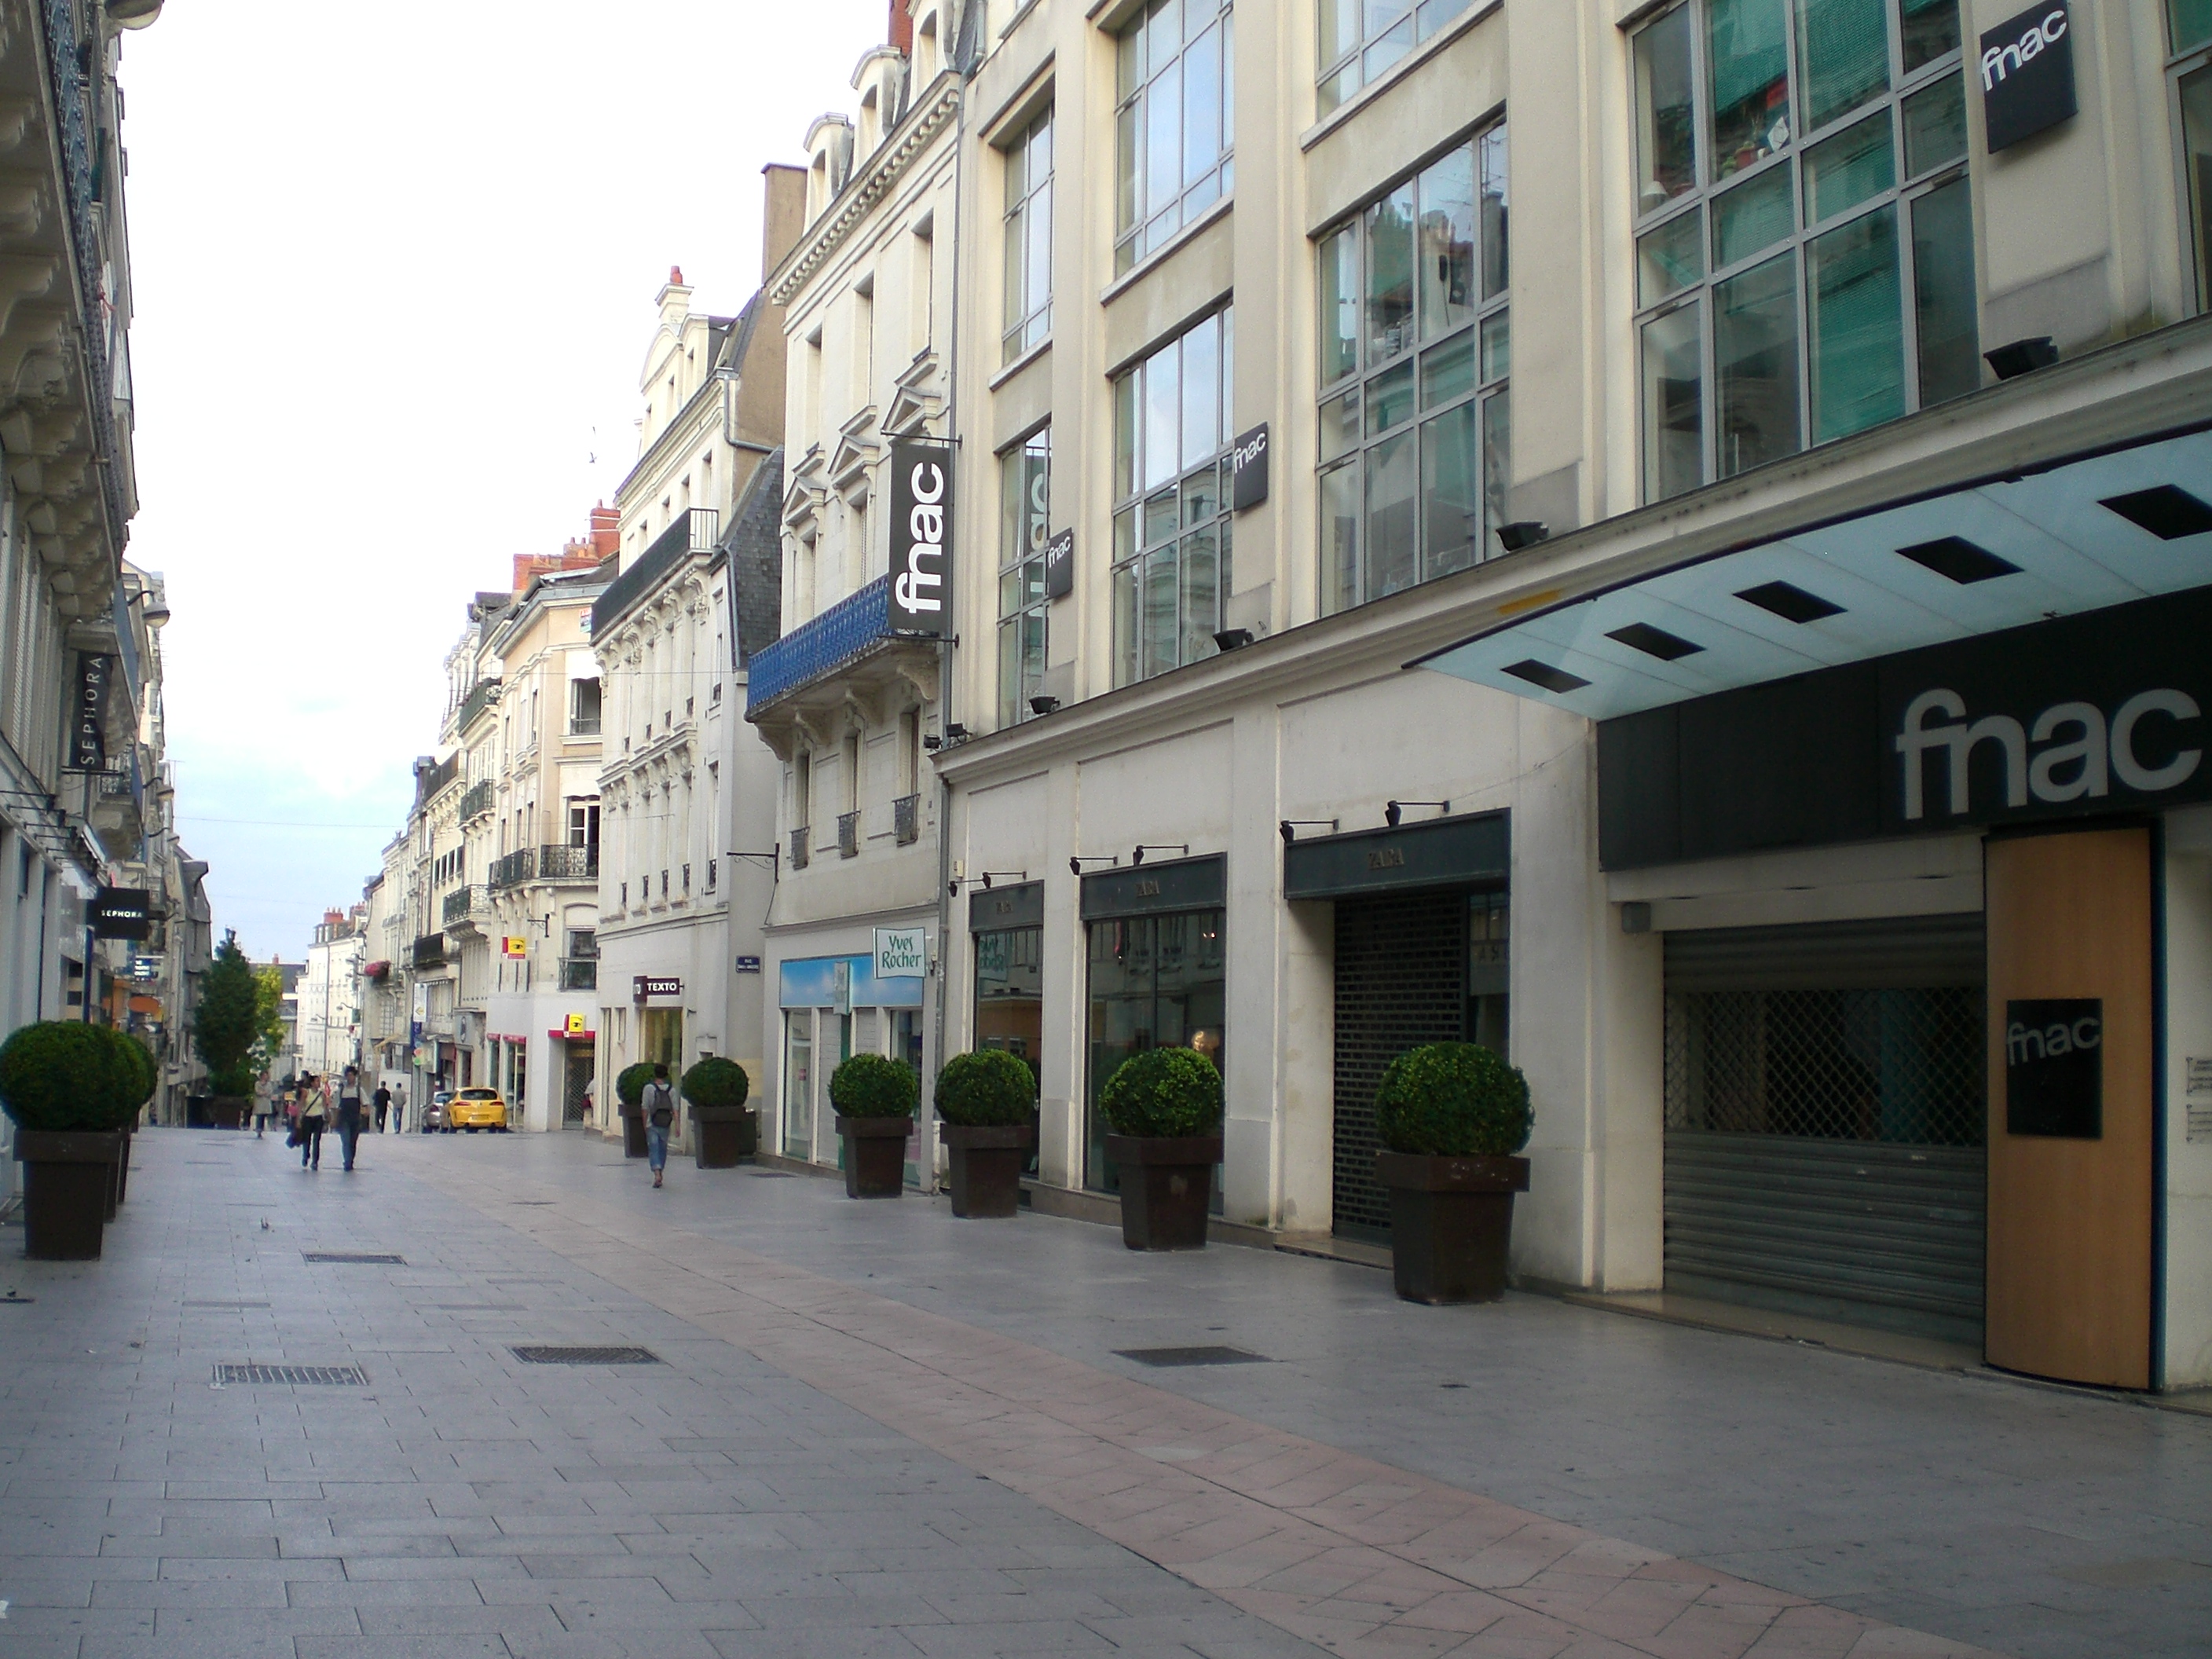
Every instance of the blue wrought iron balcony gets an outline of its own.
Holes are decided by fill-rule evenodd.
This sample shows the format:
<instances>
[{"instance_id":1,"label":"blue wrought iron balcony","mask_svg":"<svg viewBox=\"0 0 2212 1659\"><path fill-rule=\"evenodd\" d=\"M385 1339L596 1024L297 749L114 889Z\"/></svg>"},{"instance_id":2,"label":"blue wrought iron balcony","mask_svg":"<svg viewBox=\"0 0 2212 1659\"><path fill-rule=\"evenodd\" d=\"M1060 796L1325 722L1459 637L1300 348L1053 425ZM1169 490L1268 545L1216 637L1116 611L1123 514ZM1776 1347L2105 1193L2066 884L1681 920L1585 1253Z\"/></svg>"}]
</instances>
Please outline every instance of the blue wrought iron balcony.
<instances>
[{"instance_id":1,"label":"blue wrought iron balcony","mask_svg":"<svg viewBox=\"0 0 2212 1659\"><path fill-rule=\"evenodd\" d=\"M890 579L886 574L752 654L750 659L747 714L749 720L772 702L848 665L890 635L889 598Z\"/></svg>"}]
</instances>

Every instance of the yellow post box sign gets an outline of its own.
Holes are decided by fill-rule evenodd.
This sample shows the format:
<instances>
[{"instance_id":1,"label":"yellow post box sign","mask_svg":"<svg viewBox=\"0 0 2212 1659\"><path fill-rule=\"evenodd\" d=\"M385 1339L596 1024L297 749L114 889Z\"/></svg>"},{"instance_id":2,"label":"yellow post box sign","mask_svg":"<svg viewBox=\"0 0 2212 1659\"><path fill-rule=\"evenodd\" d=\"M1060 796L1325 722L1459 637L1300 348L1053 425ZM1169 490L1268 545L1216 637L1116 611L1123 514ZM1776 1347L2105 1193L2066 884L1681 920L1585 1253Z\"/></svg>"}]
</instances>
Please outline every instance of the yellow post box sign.
<instances>
[{"instance_id":1,"label":"yellow post box sign","mask_svg":"<svg viewBox=\"0 0 2212 1659\"><path fill-rule=\"evenodd\" d=\"M520 958L527 956L527 942L526 938L514 937L504 937L502 942L504 956L513 958Z\"/></svg>"},{"instance_id":2,"label":"yellow post box sign","mask_svg":"<svg viewBox=\"0 0 2212 1659\"><path fill-rule=\"evenodd\" d=\"M586 1016L580 1012L569 1012L565 1018L565 1030L567 1035L574 1036L586 1035Z\"/></svg>"}]
</instances>

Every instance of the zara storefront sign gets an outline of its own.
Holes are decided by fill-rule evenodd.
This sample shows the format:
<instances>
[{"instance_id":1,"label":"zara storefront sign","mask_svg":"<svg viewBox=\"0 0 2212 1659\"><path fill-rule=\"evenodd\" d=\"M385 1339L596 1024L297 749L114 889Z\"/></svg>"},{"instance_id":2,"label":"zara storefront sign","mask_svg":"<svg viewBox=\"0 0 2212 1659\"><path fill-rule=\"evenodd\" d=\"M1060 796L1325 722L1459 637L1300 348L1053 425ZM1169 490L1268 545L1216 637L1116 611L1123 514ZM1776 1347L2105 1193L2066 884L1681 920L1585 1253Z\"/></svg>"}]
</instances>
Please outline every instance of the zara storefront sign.
<instances>
[{"instance_id":1,"label":"zara storefront sign","mask_svg":"<svg viewBox=\"0 0 2212 1659\"><path fill-rule=\"evenodd\" d=\"M1981 35L1979 66L1988 150L1993 154L2070 118L2077 111L2073 68L2071 22L2066 0L2046 0Z\"/></svg>"},{"instance_id":2,"label":"zara storefront sign","mask_svg":"<svg viewBox=\"0 0 2212 1659\"><path fill-rule=\"evenodd\" d=\"M950 634L950 567L947 551L952 535L953 489L951 446L937 441L903 440L892 443L891 540L890 625L893 632L943 638Z\"/></svg>"}]
</instances>

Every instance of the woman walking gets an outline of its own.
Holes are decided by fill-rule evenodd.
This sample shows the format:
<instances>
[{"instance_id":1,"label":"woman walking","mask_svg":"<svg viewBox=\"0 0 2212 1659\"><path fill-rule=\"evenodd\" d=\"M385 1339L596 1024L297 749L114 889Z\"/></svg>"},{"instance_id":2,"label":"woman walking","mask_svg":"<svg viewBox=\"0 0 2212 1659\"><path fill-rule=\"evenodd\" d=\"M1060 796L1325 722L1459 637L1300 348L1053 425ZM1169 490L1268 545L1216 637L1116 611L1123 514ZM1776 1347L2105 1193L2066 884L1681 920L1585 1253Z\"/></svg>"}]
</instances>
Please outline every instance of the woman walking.
<instances>
[{"instance_id":1,"label":"woman walking","mask_svg":"<svg viewBox=\"0 0 2212 1659\"><path fill-rule=\"evenodd\" d=\"M312 1074L304 1074L301 1080L301 1104L296 1123L302 1154L302 1168L319 1170L321 1141L328 1117L329 1095L324 1081Z\"/></svg>"},{"instance_id":2,"label":"woman walking","mask_svg":"<svg viewBox=\"0 0 2212 1659\"><path fill-rule=\"evenodd\" d=\"M363 1125L363 1105L358 1069L349 1065L344 1068L338 1091L337 1127L343 1158L343 1170L349 1173L354 1170L356 1152Z\"/></svg>"}]
</instances>

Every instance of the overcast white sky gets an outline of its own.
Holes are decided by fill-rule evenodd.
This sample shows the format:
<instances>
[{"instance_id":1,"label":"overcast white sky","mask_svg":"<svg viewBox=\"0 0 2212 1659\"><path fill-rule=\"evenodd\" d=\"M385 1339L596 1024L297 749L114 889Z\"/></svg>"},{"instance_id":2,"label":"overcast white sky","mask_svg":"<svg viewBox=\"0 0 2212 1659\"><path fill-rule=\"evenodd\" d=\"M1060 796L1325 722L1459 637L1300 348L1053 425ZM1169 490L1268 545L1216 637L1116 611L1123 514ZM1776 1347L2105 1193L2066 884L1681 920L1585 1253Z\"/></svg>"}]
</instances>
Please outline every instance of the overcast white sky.
<instances>
[{"instance_id":1,"label":"overcast white sky","mask_svg":"<svg viewBox=\"0 0 2212 1659\"><path fill-rule=\"evenodd\" d=\"M513 554L556 551L614 491L635 453L636 381L669 265L682 265L698 307L733 313L759 283L761 166L803 158L805 129L819 112L852 109L851 70L885 29L884 0L545 0L526 6L435 0L337 6L261 0L175 0L150 29L126 36L122 64L136 312L132 338L140 497L129 556L166 576L173 617L164 634L169 744L186 848L209 861L216 917L258 958L300 959L324 908L355 902L410 802L410 760L434 747L442 668L472 591L506 585Z\"/></svg>"}]
</instances>

